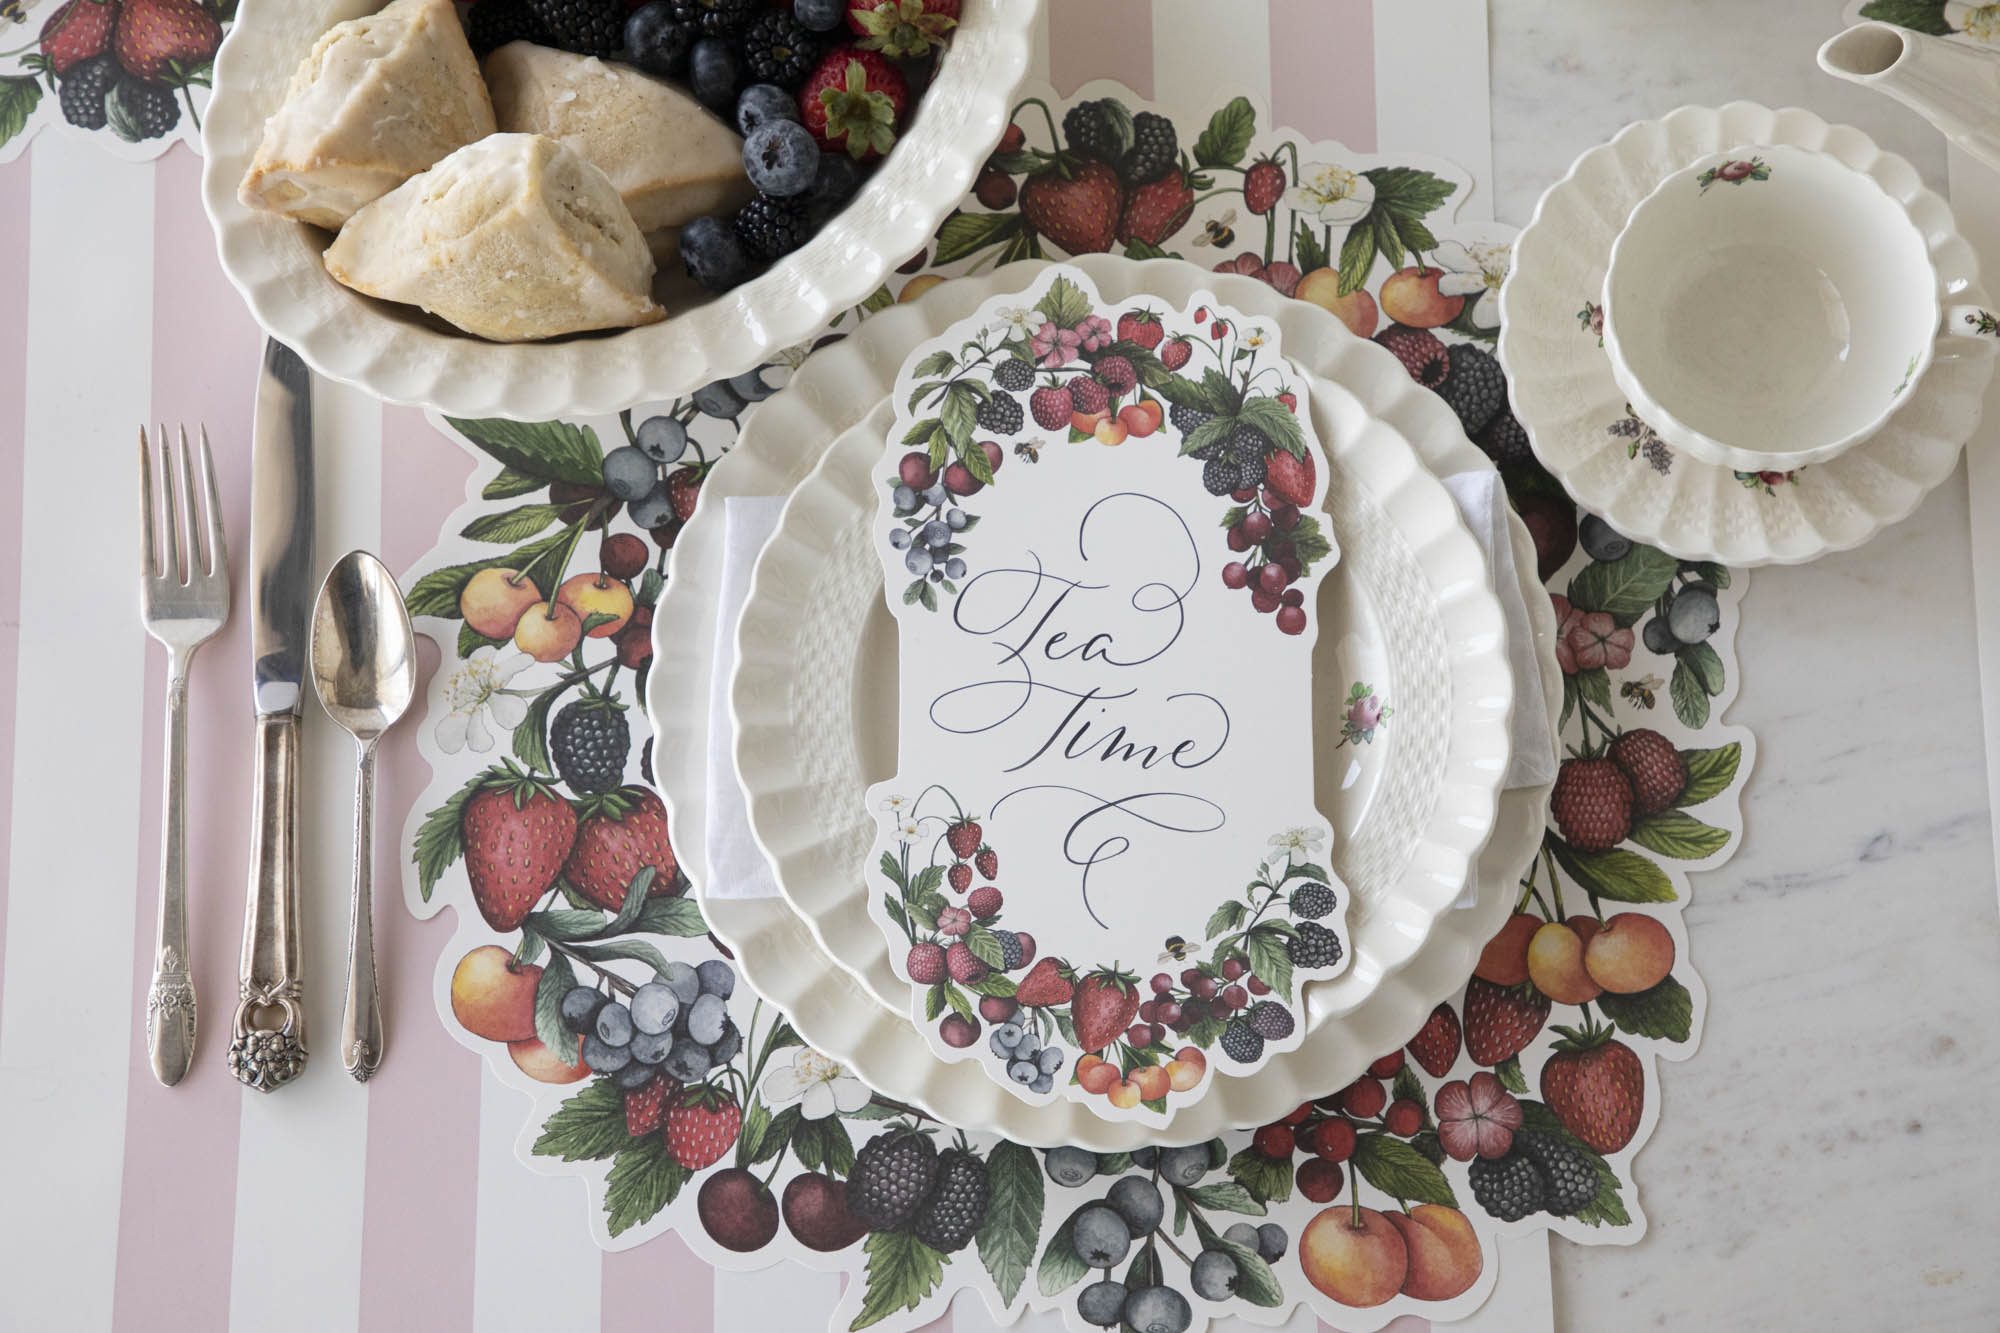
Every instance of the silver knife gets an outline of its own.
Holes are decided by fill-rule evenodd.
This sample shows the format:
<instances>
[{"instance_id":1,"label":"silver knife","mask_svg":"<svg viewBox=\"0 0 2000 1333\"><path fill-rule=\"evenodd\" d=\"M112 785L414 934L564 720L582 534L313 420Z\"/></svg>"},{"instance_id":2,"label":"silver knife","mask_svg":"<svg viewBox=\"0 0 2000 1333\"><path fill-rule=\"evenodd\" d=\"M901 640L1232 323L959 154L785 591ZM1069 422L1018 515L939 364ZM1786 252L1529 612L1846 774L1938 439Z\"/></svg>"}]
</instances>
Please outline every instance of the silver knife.
<instances>
[{"instance_id":1,"label":"silver knife","mask_svg":"<svg viewBox=\"0 0 2000 1333\"><path fill-rule=\"evenodd\" d=\"M309 372L296 354L276 341L267 341L257 391L253 435L252 512L250 533L253 688L257 738L253 840L240 969L240 993L228 1055L231 1072L247 1086L270 1093L303 1071L306 1058L296 857L297 754L312 591L314 473Z\"/></svg>"}]
</instances>

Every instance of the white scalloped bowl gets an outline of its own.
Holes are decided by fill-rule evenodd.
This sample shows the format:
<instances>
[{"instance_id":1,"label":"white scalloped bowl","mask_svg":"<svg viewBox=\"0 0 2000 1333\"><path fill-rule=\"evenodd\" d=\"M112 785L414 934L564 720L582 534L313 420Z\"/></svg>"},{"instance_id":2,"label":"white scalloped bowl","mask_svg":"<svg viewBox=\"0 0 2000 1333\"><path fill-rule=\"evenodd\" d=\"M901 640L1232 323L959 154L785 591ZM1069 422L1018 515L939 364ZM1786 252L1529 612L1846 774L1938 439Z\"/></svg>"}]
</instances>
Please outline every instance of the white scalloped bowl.
<instances>
[{"instance_id":1,"label":"white scalloped bowl","mask_svg":"<svg viewBox=\"0 0 2000 1333\"><path fill-rule=\"evenodd\" d=\"M1042 0L966 0L950 47L909 128L860 193L801 250L729 293L684 306L675 300L668 321L642 328L535 343L500 344L458 332L418 310L365 298L334 281L322 267L325 231L249 209L237 200L237 187L291 75L314 41L333 23L378 9L382 0L244 0L214 63L214 91L203 132L203 195L223 267L266 333L294 348L315 371L392 402L426 406L453 416L538 420L613 412L640 402L677 398L712 380L742 373L814 334L834 315L871 295L893 268L924 247L944 217L958 204L1005 125L1008 96L1027 69L1030 38Z\"/></svg>"}]
</instances>

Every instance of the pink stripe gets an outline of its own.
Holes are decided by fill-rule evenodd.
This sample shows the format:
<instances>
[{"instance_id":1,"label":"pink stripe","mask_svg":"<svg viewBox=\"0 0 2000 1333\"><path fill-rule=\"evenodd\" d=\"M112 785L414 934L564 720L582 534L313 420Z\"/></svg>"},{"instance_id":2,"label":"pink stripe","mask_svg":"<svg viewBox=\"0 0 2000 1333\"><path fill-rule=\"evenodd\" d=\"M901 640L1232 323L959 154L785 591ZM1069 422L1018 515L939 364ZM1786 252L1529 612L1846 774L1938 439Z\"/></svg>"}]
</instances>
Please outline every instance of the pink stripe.
<instances>
[{"instance_id":1,"label":"pink stripe","mask_svg":"<svg viewBox=\"0 0 2000 1333\"><path fill-rule=\"evenodd\" d=\"M14 554L0 571L0 850L11 845L12 786L20 628L20 547L23 523L21 498L25 451L25 397L28 332L26 298L29 246L30 167L27 153L0 168L0 290L14 294L12 317L0 321L0 404L7 405L0 412L0 548ZM0 902L0 960L4 960L6 912Z\"/></svg>"},{"instance_id":2,"label":"pink stripe","mask_svg":"<svg viewBox=\"0 0 2000 1333\"><path fill-rule=\"evenodd\" d=\"M1336 140L1351 150L1369 154L1376 150L1376 103L1373 44L1373 0L1269 0L1273 122L1319 140Z\"/></svg>"},{"instance_id":3,"label":"pink stripe","mask_svg":"<svg viewBox=\"0 0 2000 1333\"><path fill-rule=\"evenodd\" d=\"M1051 80L1060 96L1068 96L1085 83L1098 78L1118 81L1146 100L1153 97L1154 69L1152 14L1149 0L1095 0L1087 5L1072 0L1048 6Z\"/></svg>"},{"instance_id":4,"label":"pink stripe","mask_svg":"<svg viewBox=\"0 0 2000 1333\"><path fill-rule=\"evenodd\" d=\"M431 774L416 745L422 719L414 715L384 738L377 799L376 934L391 1044L381 1072L370 1082L359 1322L362 1328L402 1327L420 1309L424 1327L451 1331L472 1328L478 1163L476 1127L480 1111L480 1055L462 1048L446 1031L432 1003L434 969L454 929L450 915L416 922L402 906L406 822ZM461 496L471 460L412 409L389 408L383 414L381 557L399 573L434 544L444 520ZM420 639L421 700L440 659L436 645Z\"/></svg>"},{"instance_id":5,"label":"pink stripe","mask_svg":"<svg viewBox=\"0 0 2000 1333\"><path fill-rule=\"evenodd\" d=\"M248 846L241 819L250 802L250 742L245 667L248 656L247 578L251 374L260 345L258 330L221 273L199 199L200 159L185 145L176 145L157 163L152 384L154 416L169 423L206 424L213 448L233 569L234 612L227 627L198 655L190 684L188 907L193 972L201 1009L201 1036L195 1064L179 1088L163 1089L151 1075L141 1025L133 1027L114 1317L118 1329L223 1328L228 1319L240 1090L223 1065L227 1026L235 994L236 942L247 876ZM144 996L150 978L156 916L164 656L149 646L142 765L138 899L133 948L134 996ZM104 442L113 456L124 455L130 440Z\"/></svg>"},{"instance_id":6,"label":"pink stripe","mask_svg":"<svg viewBox=\"0 0 2000 1333\"><path fill-rule=\"evenodd\" d=\"M636 1248L603 1255L602 1266L600 1327L608 1333L636 1333L640 1330L671 1329L675 1333L714 1333L714 1269L693 1252L678 1234L669 1234Z\"/></svg>"}]
</instances>

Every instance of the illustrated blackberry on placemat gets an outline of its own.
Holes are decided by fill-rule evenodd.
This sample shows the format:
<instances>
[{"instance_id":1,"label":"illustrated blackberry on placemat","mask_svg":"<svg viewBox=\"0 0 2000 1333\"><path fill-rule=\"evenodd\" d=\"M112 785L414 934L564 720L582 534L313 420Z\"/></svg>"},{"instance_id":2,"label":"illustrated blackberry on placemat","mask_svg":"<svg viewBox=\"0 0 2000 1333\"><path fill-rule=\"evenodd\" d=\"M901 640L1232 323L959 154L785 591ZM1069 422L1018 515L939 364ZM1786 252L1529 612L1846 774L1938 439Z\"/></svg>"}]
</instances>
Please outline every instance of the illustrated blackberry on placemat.
<instances>
[{"instance_id":1,"label":"illustrated blackberry on placemat","mask_svg":"<svg viewBox=\"0 0 2000 1333\"><path fill-rule=\"evenodd\" d=\"M913 1216L929 1195L940 1171L935 1147L927 1135L911 1129L893 1129L873 1138L858 1151L847 1184L847 1200L850 1211L873 1230L888 1230L899 1226Z\"/></svg>"},{"instance_id":2,"label":"illustrated blackberry on placemat","mask_svg":"<svg viewBox=\"0 0 2000 1333\"><path fill-rule=\"evenodd\" d=\"M1454 410L1467 434L1472 435L1486 427L1507 404L1507 388L1504 374L1497 360L1482 348L1473 344L1462 343L1451 346L1447 354L1447 371L1435 389Z\"/></svg>"},{"instance_id":3,"label":"illustrated blackberry on placemat","mask_svg":"<svg viewBox=\"0 0 2000 1333\"><path fill-rule=\"evenodd\" d=\"M1342 955L1342 947L1338 936L1332 931L1314 921L1309 920L1299 923L1297 935L1288 941L1286 946L1288 957L1294 966L1312 969L1328 968L1338 963Z\"/></svg>"},{"instance_id":4,"label":"illustrated blackberry on placemat","mask_svg":"<svg viewBox=\"0 0 2000 1333\"><path fill-rule=\"evenodd\" d=\"M1004 436L1009 436L1018 433L1024 424L1024 412L1018 399L1007 393L995 393L980 404L975 413L977 424L982 428Z\"/></svg>"},{"instance_id":5,"label":"illustrated blackberry on placemat","mask_svg":"<svg viewBox=\"0 0 2000 1333\"><path fill-rule=\"evenodd\" d=\"M100 129L107 123L107 99L120 75L119 67L110 55L100 55L77 61L60 79L59 98L62 114L67 122L84 129Z\"/></svg>"},{"instance_id":6,"label":"illustrated blackberry on placemat","mask_svg":"<svg viewBox=\"0 0 2000 1333\"><path fill-rule=\"evenodd\" d=\"M1468 1169L1468 1177L1475 1198L1483 1209L1503 1222L1517 1221L1545 1207L1547 1188L1543 1175L1532 1159L1517 1148L1496 1159L1476 1158Z\"/></svg>"},{"instance_id":7,"label":"illustrated blackberry on placemat","mask_svg":"<svg viewBox=\"0 0 2000 1333\"><path fill-rule=\"evenodd\" d=\"M991 1193L986 1164L972 1153L953 1147L940 1156L934 1188L911 1224L914 1236L932 1249L949 1254L965 1248L985 1221Z\"/></svg>"}]
</instances>

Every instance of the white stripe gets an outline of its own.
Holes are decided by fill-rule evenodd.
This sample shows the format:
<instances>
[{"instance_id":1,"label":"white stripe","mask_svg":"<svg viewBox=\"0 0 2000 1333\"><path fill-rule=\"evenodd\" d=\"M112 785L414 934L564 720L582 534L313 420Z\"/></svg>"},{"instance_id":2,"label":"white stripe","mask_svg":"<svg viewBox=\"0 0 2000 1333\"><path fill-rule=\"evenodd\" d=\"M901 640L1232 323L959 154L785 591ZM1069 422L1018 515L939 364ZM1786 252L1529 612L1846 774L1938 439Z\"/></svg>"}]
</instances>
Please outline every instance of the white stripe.
<instances>
[{"instance_id":1,"label":"white stripe","mask_svg":"<svg viewBox=\"0 0 2000 1333\"><path fill-rule=\"evenodd\" d=\"M759 1272L716 1271L713 1292L713 1327L726 1333L750 1333L820 1326L825 1323L825 1313L833 1310L841 1295L840 1275L788 1264ZM858 1272L852 1281L863 1281ZM673 1327L670 1319L662 1327Z\"/></svg>"},{"instance_id":2,"label":"white stripe","mask_svg":"<svg viewBox=\"0 0 2000 1333\"><path fill-rule=\"evenodd\" d=\"M34 333L27 351L20 568L42 574L21 579L19 664L8 886L4 1010L0 1015L0 1174L13 1205L0 1214L0 1284L10 1328L100 1329L111 1322L131 1038L138 1020L133 983L136 890L154 877L138 865L139 754L148 641L138 616L139 513L136 430L151 410L154 172L48 137L31 152L30 265L25 316ZM79 464L95 459L83 527L75 498Z\"/></svg>"},{"instance_id":3,"label":"white stripe","mask_svg":"<svg viewBox=\"0 0 2000 1333\"><path fill-rule=\"evenodd\" d=\"M1539 1231L1501 1237L1497 1244L1498 1279L1490 1296L1472 1315L1449 1326L1453 1333L1517 1333L1521 1330L1554 1328L1553 1285L1548 1232Z\"/></svg>"},{"instance_id":4,"label":"white stripe","mask_svg":"<svg viewBox=\"0 0 2000 1333\"><path fill-rule=\"evenodd\" d=\"M479 1333L559 1333L601 1327L602 1261L588 1217L592 1194L577 1179L536 1174L518 1160L514 1148L529 1113L529 1103L522 1093L503 1085L482 1060L474 1269L474 1329ZM672 1327L671 1315L663 1315L662 1327Z\"/></svg>"},{"instance_id":5,"label":"white stripe","mask_svg":"<svg viewBox=\"0 0 2000 1333\"><path fill-rule=\"evenodd\" d=\"M1015 1322L1006 1324L996 1322L988 1312L984 1300L976 1294L965 1292L954 1298L949 1311L951 1333L1032 1333L1066 1333L1067 1327L1061 1309L1042 1311L1022 1311ZM1025 1289L1017 1299L1025 1302L1027 1294ZM1029 1276L1029 1284L1033 1282L1032 1270Z\"/></svg>"},{"instance_id":6,"label":"white stripe","mask_svg":"<svg viewBox=\"0 0 2000 1333\"><path fill-rule=\"evenodd\" d=\"M1231 5L1227 15L1228 41L1216 40L1217 9L1212 0L1152 0L1155 100L1180 117L1200 117L1182 124L1198 126L1225 100L1222 94L1247 96L1261 107L1269 108L1271 100L1269 14L1266 5Z\"/></svg>"},{"instance_id":7,"label":"white stripe","mask_svg":"<svg viewBox=\"0 0 2000 1333\"><path fill-rule=\"evenodd\" d=\"M354 748L351 739L325 716L308 686L301 734L299 859L304 981L310 1061L300 1081L270 1096L245 1095L240 1126L230 1317L232 1329L255 1333L281 1328L307 1333L344 1333L358 1327L368 1096L341 1066L338 1037L344 997L350 892ZM349 548L376 546L380 536L381 406L366 395L315 377L313 384L316 512L314 569L321 572ZM385 1059L393 1071L396 1033L390 1030ZM394 828L379 828L376 836L395 836ZM393 926L378 906L378 921Z\"/></svg>"},{"instance_id":8,"label":"white stripe","mask_svg":"<svg viewBox=\"0 0 2000 1333\"><path fill-rule=\"evenodd\" d=\"M1426 154L1447 159L1469 172L1475 187L1459 216L1466 220L1490 220L1494 214L1486 0L1436 0L1419 6L1404 0L1374 0L1373 15L1378 154ZM1424 87L1452 89L1451 96L1428 96L1410 83L1412 71L1422 71Z\"/></svg>"}]
</instances>

